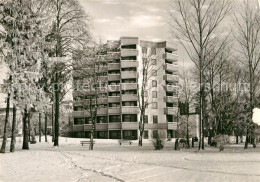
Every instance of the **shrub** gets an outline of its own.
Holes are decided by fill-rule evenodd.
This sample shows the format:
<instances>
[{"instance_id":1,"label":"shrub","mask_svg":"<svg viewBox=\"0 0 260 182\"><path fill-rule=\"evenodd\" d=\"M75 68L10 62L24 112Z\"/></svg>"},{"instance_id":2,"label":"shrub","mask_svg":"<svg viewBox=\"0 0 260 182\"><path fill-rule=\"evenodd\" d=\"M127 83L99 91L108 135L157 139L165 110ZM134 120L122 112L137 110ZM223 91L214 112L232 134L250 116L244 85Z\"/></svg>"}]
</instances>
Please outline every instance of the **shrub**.
<instances>
[{"instance_id":1,"label":"shrub","mask_svg":"<svg viewBox=\"0 0 260 182\"><path fill-rule=\"evenodd\" d=\"M153 139L153 145L155 149L155 150L159 150L163 149L164 145L164 139L159 138L161 137L157 137Z\"/></svg>"},{"instance_id":2,"label":"shrub","mask_svg":"<svg viewBox=\"0 0 260 182\"><path fill-rule=\"evenodd\" d=\"M213 140L210 145L210 146L217 147L217 141Z\"/></svg>"}]
</instances>

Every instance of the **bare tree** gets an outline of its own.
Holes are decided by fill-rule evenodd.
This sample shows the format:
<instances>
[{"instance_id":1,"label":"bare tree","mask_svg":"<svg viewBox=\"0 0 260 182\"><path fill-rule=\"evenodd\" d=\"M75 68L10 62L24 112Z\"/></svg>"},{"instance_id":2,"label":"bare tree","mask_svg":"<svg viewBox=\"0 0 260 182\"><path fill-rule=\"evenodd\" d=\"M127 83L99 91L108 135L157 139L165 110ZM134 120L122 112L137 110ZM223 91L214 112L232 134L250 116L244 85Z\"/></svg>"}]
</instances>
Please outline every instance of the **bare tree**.
<instances>
[{"instance_id":1,"label":"bare tree","mask_svg":"<svg viewBox=\"0 0 260 182\"><path fill-rule=\"evenodd\" d=\"M170 23L171 31L173 38L177 39L182 46L183 46L192 62L194 63L197 70L198 70L199 86L200 90L199 95L200 96L199 103L200 116L199 118L200 124L199 145L199 149L204 149L204 138L203 134L204 126L204 117L205 93L205 70L212 61L213 61L223 48L225 44L225 39L221 42L215 46L215 41L217 38L218 29L225 18L231 10L231 2L228 0L173 0L172 5L170 9ZM206 59L206 58L210 52L209 49L214 46L218 47L217 48L213 56L212 54L210 61Z\"/></svg>"},{"instance_id":2,"label":"bare tree","mask_svg":"<svg viewBox=\"0 0 260 182\"><path fill-rule=\"evenodd\" d=\"M249 94L244 94L247 98L249 107L247 112L249 113L248 118L246 118L247 122L246 129L246 135L245 150L248 146L250 130L252 129L252 122L253 110L256 105L257 97L256 92L259 85L259 74L260 68L259 70L260 60L260 41L259 43L260 35L260 11L255 5L255 4L249 1L243 1L242 5L239 10L234 16L236 30L234 33L236 39L239 46L237 51L239 52L238 59L241 63L243 63L246 69L247 76L245 81L249 83Z\"/></svg>"}]
</instances>

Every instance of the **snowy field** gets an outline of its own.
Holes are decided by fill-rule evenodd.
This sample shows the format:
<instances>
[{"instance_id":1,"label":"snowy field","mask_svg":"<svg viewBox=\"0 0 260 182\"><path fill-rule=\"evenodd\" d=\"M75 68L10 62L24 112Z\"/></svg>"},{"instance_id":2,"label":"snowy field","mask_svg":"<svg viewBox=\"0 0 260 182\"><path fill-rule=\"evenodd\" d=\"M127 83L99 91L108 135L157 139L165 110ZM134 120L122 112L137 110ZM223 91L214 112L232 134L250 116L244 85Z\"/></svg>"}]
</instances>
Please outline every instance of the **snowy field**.
<instances>
[{"instance_id":1,"label":"snowy field","mask_svg":"<svg viewBox=\"0 0 260 182\"><path fill-rule=\"evenodd\" d=\"M42 142L36 144L30 145L30 150L21 150L22 141L18 137L17 142L17 148L15 153L0 154L0 181L7 182L25 181L29 182L33 181L64 182L99 181L105 182L110 181L201 181L206 181L210 182L215 181L260 181L260 145L255 149L250 145L248 150L245 151L242 144L226 146L225 151L221 152L214 148L207 148L205 151L199 152L195 149L185 149L178 151L173 151L173 143L167 143L164 149L160 151L155 151L149 141L146 141L143 147L138 147L136 142L131 145L125 144L120 146L117 141L107 140L97 140L93 151L89 151L87 145L81 146L79 142L83 139L60 138L60 147L53 147L52 142L44 143L44 137L42 137ZM8 138L8 147L10 140Z\"/></svg>"}]
</instances>

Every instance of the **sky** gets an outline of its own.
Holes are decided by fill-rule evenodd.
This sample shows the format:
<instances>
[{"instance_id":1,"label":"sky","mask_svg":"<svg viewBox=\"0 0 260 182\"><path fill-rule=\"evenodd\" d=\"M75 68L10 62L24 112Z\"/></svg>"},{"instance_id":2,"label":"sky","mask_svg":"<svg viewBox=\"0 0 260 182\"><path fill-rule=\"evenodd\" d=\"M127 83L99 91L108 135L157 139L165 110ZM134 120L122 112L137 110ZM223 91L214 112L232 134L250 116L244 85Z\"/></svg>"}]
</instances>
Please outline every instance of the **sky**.
<instances>
[{"instance_id":1,"label":"sky","mask_svg":"<svg viewBox=\"0 0 260 182\"><path fill-rule=\"evenodd\" d=\"M152 40L169 40L168 32L167 19L167 7L169 4L169 0L79 0L82 5L86 11L91 17L92 21L92 32L94 36L103 40L119 39L122 36L136 36L141 39Z\"/></svg>"}]
</instances>

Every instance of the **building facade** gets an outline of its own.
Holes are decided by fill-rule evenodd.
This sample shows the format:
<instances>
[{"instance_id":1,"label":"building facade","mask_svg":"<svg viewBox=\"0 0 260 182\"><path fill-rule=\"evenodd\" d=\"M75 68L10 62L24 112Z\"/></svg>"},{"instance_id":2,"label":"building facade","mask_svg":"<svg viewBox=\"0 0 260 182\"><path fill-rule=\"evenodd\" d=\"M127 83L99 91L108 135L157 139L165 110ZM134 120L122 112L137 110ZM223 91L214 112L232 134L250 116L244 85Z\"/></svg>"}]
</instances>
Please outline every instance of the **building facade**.
<instances>
[{"instance_id":1,"label":"building facade","mask_svg":"<svg viewBox=\"0 0 260 182\"><path fill-rule=\"evenodd\" d=\"M177 85L179 80L178 73L178 56L174 53L178 50L175 44L171 44L165 41L159 42L141 41L136 37L122 37L117 41L108 41L105 46L106 50L102 56L104 64L102 64L102 74L97 81L101 82L105 89L99 93L98 102L96 132L96 138L111 139L129 139L133 140L138 139L139 131L139 124L140 110L139 106L140 98L138 95L142 83L146 81L145 99L147 104L145 115L144 135L144 139L150 139L159 134L162 137L167 137L167 135L175 136L175 132L177 128L176 115L177 111L178 95ZM81 137L86 138L90 137L90 132L92 128L90 114L87 110L86 106L89 101L89 96L94 92L85 90L84 91L75 89L73 93L73 129L74 137ZM73 74L74 82L84 82L84 76L75 70Z\"/></svg>"}]
</instances>

